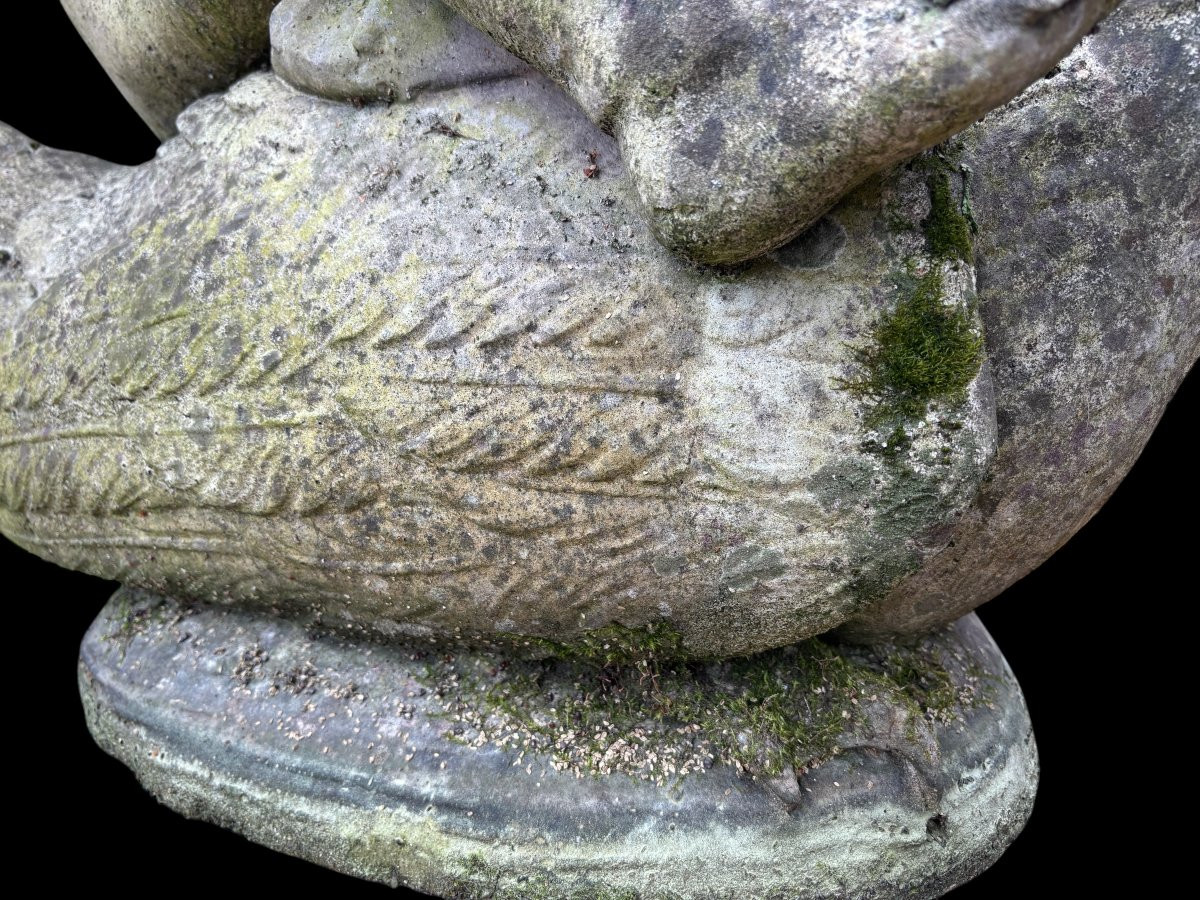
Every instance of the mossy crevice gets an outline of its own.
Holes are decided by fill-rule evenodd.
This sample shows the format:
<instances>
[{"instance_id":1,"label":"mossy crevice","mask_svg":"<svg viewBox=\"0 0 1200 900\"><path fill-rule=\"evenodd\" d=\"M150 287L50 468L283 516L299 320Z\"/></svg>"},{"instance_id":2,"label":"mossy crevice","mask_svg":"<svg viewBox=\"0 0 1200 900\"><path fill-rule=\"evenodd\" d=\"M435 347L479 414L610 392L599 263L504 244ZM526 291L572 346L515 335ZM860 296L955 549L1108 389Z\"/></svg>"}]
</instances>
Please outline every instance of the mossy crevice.
<instances>
[{"instance_id":1,"label":"mossy crevice","mask_svg":"<svg viewBox=\"0 0 1200 900\"><path fill-rule=\"evenodd\" d=\"M970 213L969 191L966 180L967 171L964 166L954 164L944 156L934 153L925 157L926 181L929 193L930 211L922 226L930 255L936 260L958 260L970 265L974 265L973 222ZM963 176L962 199L956 199L951 183L951 176L954 172Z\"/></svg>"},{"instance_id":2,"label":"mossy crevice","mask_svg":"<svg viewBox=\"0 0 1200 900\"><path fill-rule=\"evenodd\" d=\"M526 637L518 643L543 651L550 656L582 664L602 667L635 664L647 659L665 660L689 656L681 634L675 629L663 623L653 623L640 627L629 627L616 623L604 627L580 633L569 643L534 637Z\"/></svg>"},{"instance_id":3,"label":"mossy crevice","mask_svg":"<svg viewBox=\"0 0 1200 900\"><path fill-rule=\"evenodd\" d=\"M861 401L864 433L858 447L863 455L855 464L869 474L872 487L859 490L869 498L861 529L852 535L849 549L850 591L865 607L880 602L907 576L917 571L931 546L924 541L950 522L972 499L989 459L986 384L972 404L972 390L986 359L983 331L974 288L972 234L967 167L960 161L961 147L951 142L918 157L896 176L894 202L882 211L891 234L912 254L892 276L894 299L871 326L864 341L848 347L854 365L848 376L835 379L835 386ZM927 193L928 213L918 224L898 212L916 207ZM834 468L825 483L847 485L846 464ZM956 189L954 178L962 177L961 189Z\"/></svg>"}]
</instances>

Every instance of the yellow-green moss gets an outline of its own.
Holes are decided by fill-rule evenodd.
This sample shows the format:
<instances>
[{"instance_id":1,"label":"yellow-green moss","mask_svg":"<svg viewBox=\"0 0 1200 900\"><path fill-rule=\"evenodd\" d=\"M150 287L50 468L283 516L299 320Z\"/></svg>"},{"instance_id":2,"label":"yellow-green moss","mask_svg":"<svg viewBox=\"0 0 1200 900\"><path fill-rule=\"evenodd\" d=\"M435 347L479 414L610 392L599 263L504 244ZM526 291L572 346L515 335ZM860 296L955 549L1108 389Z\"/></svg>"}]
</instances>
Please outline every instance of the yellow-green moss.
<instances>
[{"instance_id":1,"label":"yellow-green moss","mask_svg":"<svg viewBox=\"0 0 1200 900\"><path fill-rule=\"evenodd\" d=\"M976 227L971 211L969 184L970 169L961 162L962 146L958 141L950 141L921 155L910 163L910 167L924 174L929 197L930 208L927 217L919 224L925 236L929 255L936 261L961 261L970 265L974 263L973 237ZM960 198L952 185L952 176L961 179Z\"/></svg>"}]
</instances>

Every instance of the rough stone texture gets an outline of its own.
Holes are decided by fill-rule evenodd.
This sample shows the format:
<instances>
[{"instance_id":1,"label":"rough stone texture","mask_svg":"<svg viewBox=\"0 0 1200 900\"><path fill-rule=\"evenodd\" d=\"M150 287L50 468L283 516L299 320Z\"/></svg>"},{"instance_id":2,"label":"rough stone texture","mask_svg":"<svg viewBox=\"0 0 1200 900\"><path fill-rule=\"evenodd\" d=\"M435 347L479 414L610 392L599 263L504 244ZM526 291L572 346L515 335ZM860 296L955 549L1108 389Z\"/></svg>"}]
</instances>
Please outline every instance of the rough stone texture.
<instances>
[{"instance_id":1,"label":"rough stone texture","mask_svg":"<svg viewBox=\"0 0 1200 900\"><path fill-rule=\"evenodd\" d=\"M1200 355L1200 11L1194 2L1127 2L1050 77L963 135L972 176L972 203L978 224L979 291L994 370L1001 442L980 495L942 552L857 621L854 629L865 637L895 629L916 631L948 620L1000 592L1046 559L1094 514L1132 466L1173 393Z\"/></svg>"},{"instance_id":2,"label":"rough stone texture","mask_svg":"<svg viewBox=\"0 0 1200 900\"><path fill-rule=\"evenodd\" d=\"M505 46L565 86L595 122L618 137L631 178L653 230L668 247L706 263L728 263L753 257L792 239L864 178L948 137L1050 70L1118 0L694 0L630 3L623 0L448 0L449 4Z\"/></svg>"},{"instance_id":3,"label":"rough stone texture","mask_svg":"<svg viewBox=\"0 0 1200 900\"><path fill-rule=\"evenodd\" d=\"M160 139L175 134L175 117L188 103L206 94L223 89L265 57L269 45L268 17L277 0L60 0L72 22L127 100Z\"/></svg>"},{"instance_id":4,"label":"rough stone texture","mask_svg":"<svg viewBox=\"0 0 1200 900\"><path fill-rule=\"evenodd\" d=\"M408 101L423 92L434 92L466 83L527 74L528 66L501 48L437 0L287 0L277 6L271 17L272 69L299 89L334 99Z\"/></svg>"},{"instance_id":5,"label":"rough stone texture","mask_svg":"<svg viewBox=\"0 0 1200 900\"><path fill-rule=\"evenodd\" d=\"M93 200L97 186L107 174L118 171L118 166L82 154L60 151L46 151L0 122L0 332L7 332L45 286L30 283L27 262L36 270L62 270L62 266L48 265L43 255L32 248L37 247L53 255L71 257L63 265L69 266L83 249L61 241L55 228L31 236L25 241L26 249L19 258L14 251L19 216L35 205L54 211L51 217L69 221L77 217L77 203L87 205Z\"/></svg>"},{"instance_id":6,"label":"rough stone texture","mask_svg":"<svg viewBox=\"0 0 1200 900\"><path fill-rule=\"evenodd\" d=\"M1197 12L1192 4L1128 3L1050 78L967 134L990 357L963 398L944 396L924 419L879 416L880 403L845 387L863 377L863 351L905 301L908 270L941 273L950 309L972 323L971 247L934 258L932 234L966 235L961 216L938 228L930 196L953 194L941 207L963 209L952 167L932 159L872 181L794 243L736 272L703 272L679 263L646 236L614 146L537 76L419 94L410 105L356 110L300 96L262 74L188 112L183 136L142 169L106 168L33 146L8 131L0 142L0 243L8 322L0 347L0 527L22 545L65 565L183 595L250 603L379 632L538 635L570 643L615 625L677 629L690 654L728 654L784 644L852 619L858 635L928 627L986 600L1050 554L1091 514L1135 459L1175 386L1197 358ZM985 483L997 401L1004 446ZM596 178L581 175L589 150L599 154ZM991 399L991 369L1001 373L999 401Z\"/></svg>"},{"instance_id":7,"label":"rough stone texture","mask_svg":"<svg viewBox=\"0 0 1200 900\"><path fill-rule=\"evenodd\" d=\"M87 200L19 208L7 245L40 295L0 338L0 530L19 544L61 564L175 595L251 604L378 633L539 636L567 642L614 625L677 630L685 653L723 655L785 644L832 628L920 564L976 493L995 439L989 366L971 357L961 383L908 417L841 383L858 377L879 322L933 279L941 319L979 336L971 264L933 249L917 223L930 216L932 183L948 192L960 178L935 159L872 184L805 237L733 274L696 270L662 248L642 226L615 147L549 81L533 75L421 94L410 104L357 109L297 93L271 74L256 74L180 115L180 133L150 164L104 175ZM43 156L9 137L12 178L36 180ZM597 152L601 172L584 177L588 151Z\"/></svg>"},{"instance_id":8,"label":"rough stone texture","mask_svg":"<svg viewBox=\"0 0 1200 900\"><path fill-rule=\"evenodd\" d=\"M221 608L187 605L124 590L104 610L83 642L80 683L89 725L102 747L129 765L148 789L177 811L235 829L258 842L354 875L455 898L612 900L721 898L935 897L990 865L1019 831L1031 809L1037 776L1036 748L1019 689L991 639L973 616L926 640L922 652L941 658L960 697L985 689L987 698L938 719L920 718L889 696L854 697L856 716L837 739L842 749L829 760L783 779L760 778L720 763L672 780L666 787L620 774L578 776L556 768L553 756L482 742L442 711L462 684L431 682L430 659L407 650L364 647L310 634L293 622ZM546 691L567 692L598 677L583 667L564 672L560 663L545 679ZM461 671L478 670L488 687L502 685L513 673L498 674L491 660L468 655L458 661ZM767 672L784 679L800 657L763 661ZM732 695L748 686L734 679L725 686ZM666 676L654 690L673 691ZM812 702L852 701L827 695ZM541 715L554 717L543 698Z\"/></svg>"}]
</instances>

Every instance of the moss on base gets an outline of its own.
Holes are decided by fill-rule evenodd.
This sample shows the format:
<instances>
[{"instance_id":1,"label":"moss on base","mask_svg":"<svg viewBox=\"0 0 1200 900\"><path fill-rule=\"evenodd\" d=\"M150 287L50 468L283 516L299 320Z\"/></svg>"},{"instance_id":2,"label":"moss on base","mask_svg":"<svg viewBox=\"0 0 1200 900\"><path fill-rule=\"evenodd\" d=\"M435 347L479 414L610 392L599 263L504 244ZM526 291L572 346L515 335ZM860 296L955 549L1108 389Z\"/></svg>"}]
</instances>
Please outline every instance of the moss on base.
<instances>
[{"instance_id":1,"label":"moss on base","mask_svg":"<svg viewBox=\"0 0 1200 900\"><path fill-rule=\"evenodd\" d=\"M671 659L689 655L679 631L663 623L651 623L637 629L614 623L605 627L582 633L570 644L547 639L530 637L518 642L544 651L547 655L575 662L607 667L625 664L636 664L645 659Z\"/></svg>"},{"instance_id":2,"label":"moss on base","mask_svg":"<svg viewBox=\"0 0 1200 900\"><path fill-rule=\"evenodd\" d=\"M804 772L837 754L848 736L869 727L869 707L879 701L908 710L910 739L926 723L953 721L966 709L988 698L981 676L949 670L959 663L940 657L929 639L916 646L881 645L870 649L839 646L818 638L754 656L716 662L689 661L672 658L670 633L664 631L635 658L629 644L605 643L593 654L572 649L573 659L521 660L487 653L443 654L427 661L423 681L441 704L448 739L471 746L495 745L511 750L520 766L526 754L549 754L556 769L594 776L621 773L663 785L721 763L756 776L774 777L789 770Z\"/></svg>"},{"instance_id":3,"label":"moss on base","mask_svg":"<svg viewBox=\"0 0 1200 900\"><path fill-rule=\"evenodd\" d=\"M350 874L457 900L678 900L937 896L992 862L1029 814L1037 759L1018 690L977 619L964 620L915 647L866 650L821 642L717 665L670 663L648 657L637 664L520 663L496 654L446 654L419 646L385 647L318 633L290 619L121 591L89 631L81 651L80 687L89 724L100 745L131 767L146 787L174 809L240 831L251 839ZM613 746L661 760L705 728L728 727L709 746L743 752L803 724L843 721L836 755L819 767L769 778L722 764L660 786L618 768L597 778L561 766L561 747L518 749L518 723L477 692L507 685L521 714L547 728L569 721L584 744L592 737L572 721L576 697L591 690L598 710L628 702L607 725ZM456 703L482 704L491 733L485 745L474 721L450 716ZM279 670L303 669L304 684L281 684ZM684 718L698 712L714 718L713 725ZM129 634L128 646L108 636Z\"/></svg>"}]
</instances>

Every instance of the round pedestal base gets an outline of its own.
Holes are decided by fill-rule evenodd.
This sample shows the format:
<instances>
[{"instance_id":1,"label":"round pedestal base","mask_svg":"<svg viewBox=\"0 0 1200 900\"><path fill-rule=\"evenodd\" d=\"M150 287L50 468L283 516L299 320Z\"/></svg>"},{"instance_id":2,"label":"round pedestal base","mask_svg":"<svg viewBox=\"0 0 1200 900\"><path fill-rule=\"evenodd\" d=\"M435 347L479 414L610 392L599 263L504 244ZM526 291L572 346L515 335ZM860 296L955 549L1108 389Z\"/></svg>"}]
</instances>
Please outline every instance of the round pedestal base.
<instances>
[{"instance_id":1,"label":"round pedestal base","mask_svg":"<svg viewBox=\"0 0 1200 900\"><path fill-rule=\"evenodd\" d=\"M216 822L270 847L354 875L455 898L799 898L937 896L988 867L1015 837L1031 811L1037 776L1036 748L1020 692L1000 653L974 615L912 647L846 647L815 641L744 660L708 664L669 662L660 647L626 657L622 646L601 645L574 661L524 661L500 653L354 643L263 614L188 604L123 589L100 614L82 645L80 683L89 725L101 747L127 764L150 791L184 815Z\"/></svg>"}]
</instances>

